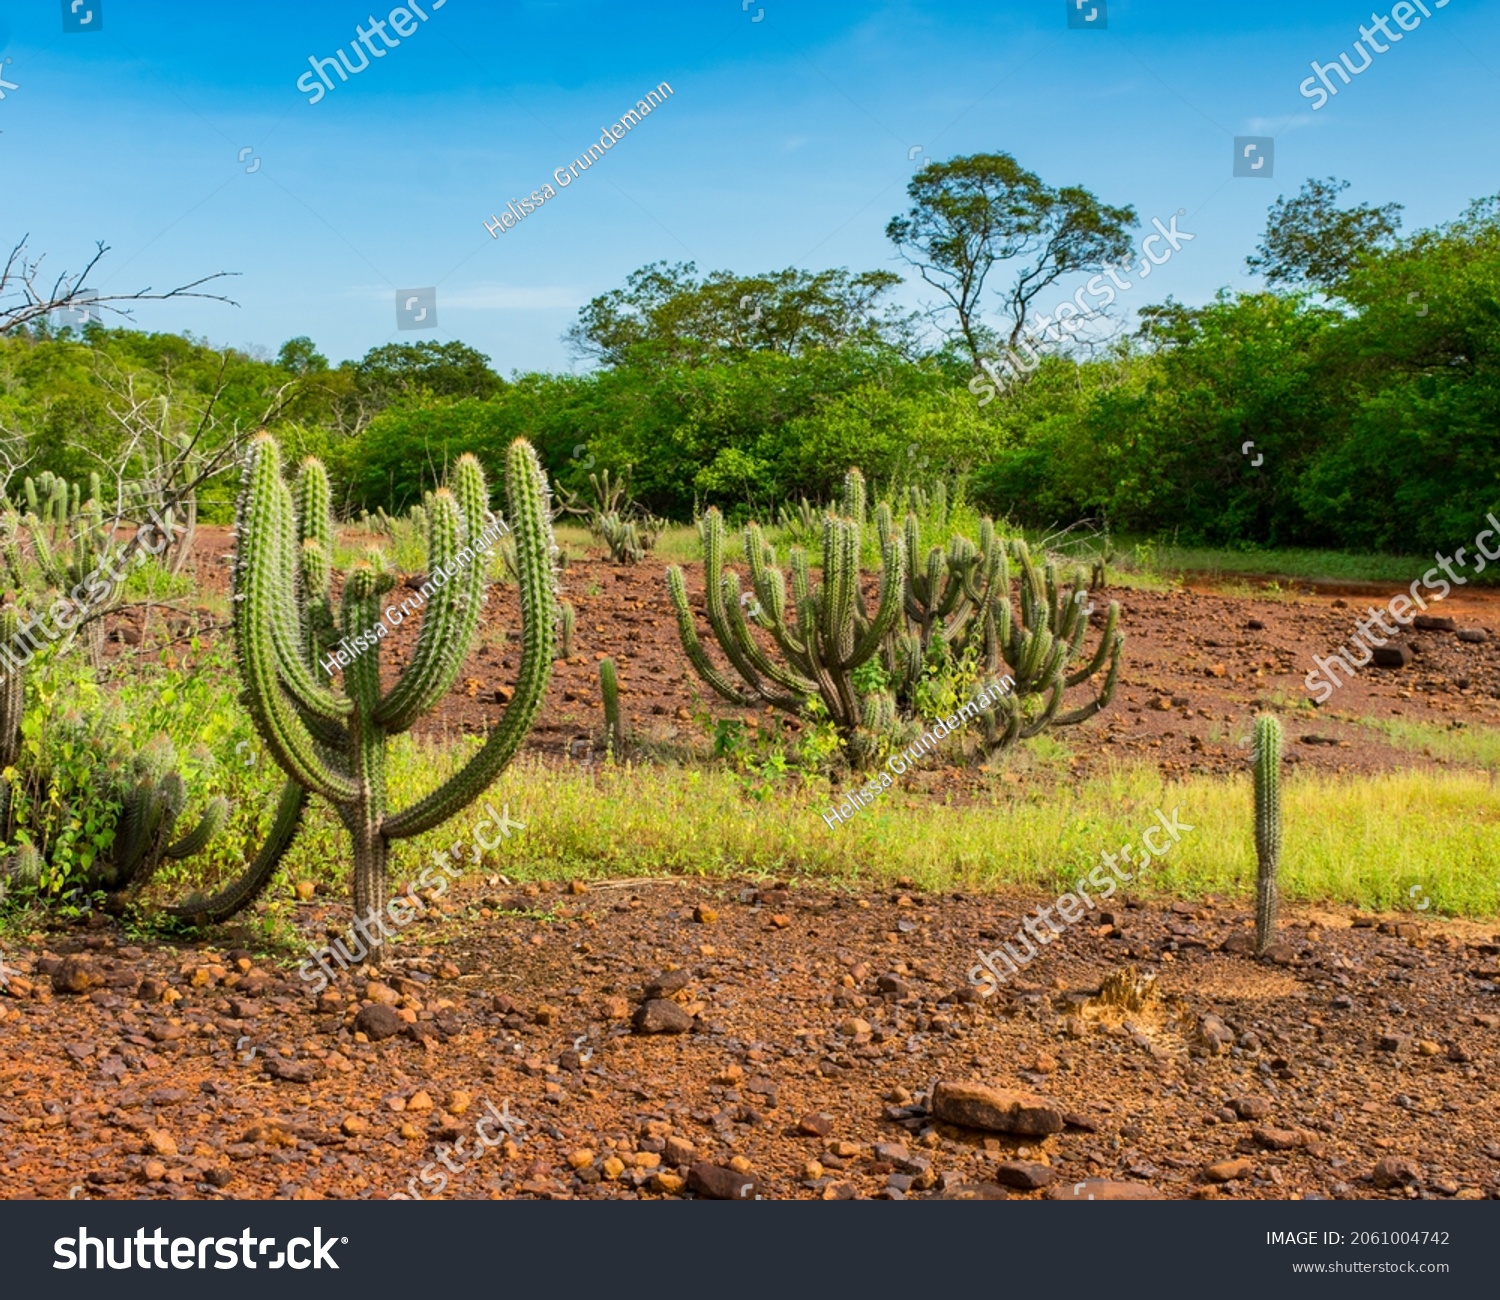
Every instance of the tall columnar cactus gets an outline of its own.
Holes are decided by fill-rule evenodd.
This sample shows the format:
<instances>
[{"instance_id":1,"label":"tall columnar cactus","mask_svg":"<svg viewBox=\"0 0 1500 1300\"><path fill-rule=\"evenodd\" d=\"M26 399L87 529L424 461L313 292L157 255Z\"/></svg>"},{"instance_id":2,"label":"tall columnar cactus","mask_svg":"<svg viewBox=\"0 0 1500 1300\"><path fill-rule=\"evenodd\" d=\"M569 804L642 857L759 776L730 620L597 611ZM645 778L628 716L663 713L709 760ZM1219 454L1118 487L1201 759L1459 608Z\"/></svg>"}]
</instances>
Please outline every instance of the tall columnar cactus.
<instances>
[{"instance_id":1,"label":"tall columnar cactus","mask_svg":"<svg viewBox=\"0 0 1500 1300\"><path fill-rule=\"evenodd\" d=\"M617 670L613 659L605 658L599 664L600 685L605 715L606 744L610 755L617 760L621 759L624 753L625 737L620 712Z\"/></svg>"},{"instance_id":2,"label":"tall columnar cactus","mask_svg":"<svg viewBox=\"0 0 1500 1300\"><path fill-rule=\"evenodd\" d=\"M1279 908L1279 893L1277 875L1282 844L1280 773L1282 757L1282 727L1275 715L1263 714L1256 719L1254 738L1254 771L1255 839L1258 864L1256 899L1256 952L1263 955L1274 942Z\"/></svg>"},{"instance_id":3,"label":"tall columnar cactus","mask_svg":"<svg viewBox=\"0 0 1500 1300\"><path fill-rule=\"evenodd\" d=\"M844 742L854 742L869 711L854 681L857 670L879 656L883 642L900 619L904 548L884 506L878 507L876 525L883 559L875 611L868 610L861 587L860 555L865 511L863 481L855 471L846 482L841 514L826 513L822 522L822 579L814 586L805 550L791 548L792 601L788 605L785 577L759 527L752 523L744 530L744 553L754 599L747 616L737 574L723 567L725 525L717 509L710 508L699 523L705 558L706 609L710 629L739 679L734 681L711 662L700 643L680 567L672 566L666 575L683 645L697 673L721 696L744 707L765 704L799 714L813 696L820 699ZM751 632L751 623L769 635L783 662L776 662Z\"/></svg>"},{"instance_id":4,"label":"tall columnar cactus","mask_svg":"<svg viewBox=\"0 0 1500 1300\"><path fill-rule=\"evenodd\" d=\"M426 796L400 812L389 809L386 780L387 744L440 702L461 669L475 636L487 582L481 534L488 526L488 487L477 459L465 454L455 465L452 485L428 494L425 506L429 579L402 605L420 607L423 618L411 661L389 690L381 690L380 641L385 629L381 598L395 583L376 555L347 572L337 613L332 598L333 524L327 473L316 459L304 462L293 489L283 480L279 448L263 433L250 442L238 514L234 625L238 660L252 717L270 753L290 778L290 789L320 796L333 804L353 841L355 915L368 920L387 909L390 844L432 829L466 808L488 788L514 756L540 710L553 659L555 599L549 490L536 454L523 438L512 442L506 457L507 518L517 542L522 629L519 681L504 716L468 764ZM333 667L342 668L343 690L332 683Z\"/></svg>"}]
</instances>

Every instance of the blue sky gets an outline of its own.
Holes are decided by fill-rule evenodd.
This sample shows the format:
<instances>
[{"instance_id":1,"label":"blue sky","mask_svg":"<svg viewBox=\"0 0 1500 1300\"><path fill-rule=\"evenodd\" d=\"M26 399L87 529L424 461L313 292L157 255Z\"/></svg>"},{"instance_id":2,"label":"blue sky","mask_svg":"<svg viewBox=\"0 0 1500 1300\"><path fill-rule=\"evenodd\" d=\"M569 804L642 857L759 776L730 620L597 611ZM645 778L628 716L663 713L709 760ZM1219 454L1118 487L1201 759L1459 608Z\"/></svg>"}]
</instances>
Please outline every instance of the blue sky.
<instances>
[{"instance_id":1,"label":"blue sky","mask_svg":"<svg viewBox=\"0 0 1500 1300\"><path fill-rule=\"evenodd\" d=\"M1083 183L1106 202L1133 205L1144 223L1185 209L1178 226L1196 237L1120 303L1208 299L1221 286L1252 287L1244 268L1272 201L1310 176L1336 175L1354 182L1347 199L1403 202L1407 229L1451 219L1472 199L1500 189L1493 124L1500 112L1500 5L1460 0L1435 8L1320 109L1298 91L1314 59L1328 64L1353 47L1373 10L1338 0L1223 5L1172 0L1107 0L1106 28L1069 29L1065 0L913 3L703 0L682 4L426 0L413 33L316 103L295 85L310 63L354 42L357 26L391 11L337 0L223 6L154 0L79 0L103 30L64 33L65 0L0 1L0 237L8 246L26 232L54 270L75 267L98 239L113 249L95 283L118 291L174 284L220 269L240 272L227 292L239 302L143 304L138 324L273 351L288 337L307 333L336 361L389 341L462 339L486 352L499 371L573 366L560 336L581 305L653 259L752 273L789 266L903 269L883 232L922 158L1005 150L1052 184ZM499 239L483 223L585 150L628 107L663 80L676 92L587 173ZM396 291L436 285L438 329L397 330ZM1274 176L1233 178L1234 136L1274 136ZM911 275L902 300L916 306L926 291Z\"/></svg>"}]
</instances>

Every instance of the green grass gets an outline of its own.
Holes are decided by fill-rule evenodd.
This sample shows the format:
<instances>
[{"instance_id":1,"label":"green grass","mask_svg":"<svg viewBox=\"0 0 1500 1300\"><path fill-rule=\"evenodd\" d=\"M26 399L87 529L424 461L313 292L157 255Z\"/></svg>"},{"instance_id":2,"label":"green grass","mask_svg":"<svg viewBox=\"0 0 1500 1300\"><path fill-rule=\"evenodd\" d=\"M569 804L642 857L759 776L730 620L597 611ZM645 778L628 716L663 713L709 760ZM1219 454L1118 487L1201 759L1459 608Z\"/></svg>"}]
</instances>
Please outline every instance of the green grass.
<instances>
[{"instance_id":1,"label":"green grass","mask_svg":"<svg viewBox=\"0 0 1500 1300\"><path fill-rule=\"evenodd\" d=\"M1398 718L1380 719L1365 717L1351 717L1347 719L1381 732L1394 747L1489 772L1500 771L1500 728L1473 724L1444 725L1410 721Z\"/></svg>"},{"instance_id":2,"label":"green grass","mask_svg":"<svg viewBox=\"0 0 1500 1300\"><path fill-rule=\"evenodd\" d=\"M1186 574L1226 577L1238 575L1261 575L1297 579L1361 582L1393 582L1406 585L1432 566L1432 557L1391 555L1296 548L1237 549L1179 546L1161 542L1147 542L1136 539L1116 539L1115 546L1122 569L1135 569L1164 578L1176 578Z\"/></svg>"},{"instance_id":3,"label":"green grass","mask_svg":"<svg viewBox=\"0 0 1500 1300\"><path fill-rule=\"evenodd\" d=\"M760 801L749 796L739 778L720 768L685 766L556 769L526 760L505 773L491 796L528 829L498 848L486 867L519 878L657 875L700 877L785 876L868 887L908 876L933 889L1061 891L1100 862L1100 853L1138 840L1160 809L1195 827L1153 869L1145 892L1180 899L1216 892L1249 900L1255 873L1249 783L1204 777L1166 784L1152 768L1128 768L1082 783L1048 780L1041 771L1030 790L1004 785L987 802L951 807L901 789L831 830L820 816L835 799L829 788L787 782ZM1434 915L1493 916L1500 912L1500 815L1489 778L1480 775L1395 773L1374 778L1296 777L1286 783L1282 887L1287 899L1391 910L1410 907L1410 889L1419 885ZM295 849L293 873L345 858L348 849L323 837L336 829L329 818ZM438 773L434 755L412 747L393 768L392 788L402 802L418 774L425 789ZM478 811L427 837L433 849L463 837ZM405 879L425 856L426 844L401 851L397 867Z\"/></svg>"}]
</instances>

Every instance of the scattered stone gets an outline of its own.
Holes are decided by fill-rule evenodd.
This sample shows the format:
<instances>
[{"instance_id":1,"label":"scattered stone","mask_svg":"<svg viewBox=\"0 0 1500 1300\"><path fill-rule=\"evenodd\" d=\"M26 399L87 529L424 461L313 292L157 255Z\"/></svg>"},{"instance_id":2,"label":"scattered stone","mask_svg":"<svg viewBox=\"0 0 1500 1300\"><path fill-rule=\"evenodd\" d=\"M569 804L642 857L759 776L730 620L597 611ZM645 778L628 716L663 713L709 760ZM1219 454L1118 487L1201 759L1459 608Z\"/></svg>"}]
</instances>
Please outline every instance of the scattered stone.
<instances>
[{"instance_id":1,"label":"scattered stone","mask_svg":"<svg viewBox=\"0 0 1500 1300\"><path fill-rule=\"evenodd\" d=\"M1039 1136L1060 1132L1064 1126L1063 1115L1051 1102L1032 1094L991 1089L982 1085L944 1081L935 1086L932 1097L932 1112L935 1118L959 1126L994 1132Z\"/></svg>"},{"instance_id":2,"label":"scattered stone","mask_svg":"<svg viewBox=\"0 0 1500 1300\"><path fill-rule=\"evenodd\" d=\"M1056 1172L1051 1167L1033 1162L1019 1161L1005 1161L997 1165L994 1175L996 1181L1005 1186L1027 1191L1036 1190L1047 1186L1055 1180Z\"/></svg>"},{"instance_id":3,"label":"scattered stone","mask_svg":"<svg viewBox=\"0 0 1500 1300\"><path fill-rule=\"evenodd\" d=\"M821 1138L825 1137L831 1132L833 1125L832 1119L829 1115L821 1113L810 1113L802 1117L798 1122L798 1130L802 1135Z\"/></svg>"},{"instance_id":4,"label":"scattered stone","mask_svg":"<svg viewBox=\"0 0 1500 1300\"><path fill-rule=\"evenodd\" d=\"M1421 1170L1412 1160L1402 1157L1385 1157L1376 1164L1371 1176L1376 1187L1383 1189L1390 1189L1401 1186L1412 1186L1421 1183Z\"/></svg>"},{"instance_id":5,"label":"scattered stone","mask_svg":"<svg viewBox=\"0 0 1500 1300\"><path fill-rule=\"evenodd\" d=\"M1271 1113L1271 1103L1265 1099L1257 1097L1235 1098L1228 1103L1228 1107L1240 1121L1249 1121L1265 1119Z\"/></svg>"},{"instance_id":6,"label":"scattered stone","mask_svg":"<svg viewBox=\"0 0 1500 1300\"><path fill-rule=\"evenodd\" d=\"M263 1070L265 1074L282 1081L298 1083L311 1083L317 1075L314 1066L308 1062L298 1062L276 1056L271 1056L264 1059Z\"/></svg>"},{"instance_id":7,"label":"scattered stone","mask_svg":"<svg viewBox=\"0 0 1500 1300\"><path fill-rule=\"evenodd\" d=\"M364 1033L371 1042L377 1042L401 1033L407 1024L395 1009L382 1003L373 1003L362 1008L355 1018L354 1027L357 1032Z\"/></svg>"},{"instance_id":8,"label":"scattered stone","mask_svg":"<svg viewBox=\"0 0 1500 1300\"><path fill-rule=\"evenodd\" d=\"M688 1188L705 1199L724 1200L749 1200L754 1198L759 1187L753 1176L707 1162L698 1162L691 1167L687 1180Z\"/></svg>"},{"instance_id":9,"label":"scattered stone","mask_svg":"<svg viewBox=\"0 0 1500 1300\"><path fill-rule=\"evenodd\" d=\"M98 985L100 980L89 959L82 955L71 955L64 958L51 973L52 990L61 994L81 994Z\"/></svg>"},{"instance_id":10,"label":"scattered stone","mask_svg":"<svg viewBox=\"0 0 1500 1300\"><path fill-rule=\"evenodd\" d=\"M1489 634L1484 628L1462 628L1457 631L1457 639L1461 642L1473 644L1484 644L1489 638Z\"/></svg>"},{"instance_id":11,"label":"scattered stone","mask_svg":"<svg viewBox=\"0 0 1500 1300\"><path fill-rule=\"evenodd\" d=\"M641 1034L675 1034L689 1031L694 1026L694 1017L674 1001L663 998L651 998L638 1008L632 1021L634 1032Z\"/></svg>"},{"instance_id":12,"label":"scattered stone","mask_svg":"<svg viewBox=\"0 0 1500 1300\"><path fill-rule=\"evenodd\" d=\"M1416 629L1426 631L1438 631L1453 632L1457 631L1457 626L1453 618L1421 614L1416 614L1413 620L1413 624Z\"/></svg>"},{"instance_id":13,"label":"scattered stone","mask_svg":"<svg viewBox=\"0 0 1500 1300\"><path fill-rule=\"evenodd\" d=\"M350 1137L360 1136L368 1130L368 1122L360 1116L351 1114L345 1117L342 1121L340 1127L343 1134Z\"/></svg>"},{"instance_id":14,"label":"scattered stone","mask_svg":"<svg viewBox=\"0 0 1500 1300\"><path fill-rule=\"evenodd\" d=\"M1213 1182L1222 1183L1246 1177L1254 1170L1253 1162L1247 1157L1222 1161L1208 1167L1205 1171L1206 1176Z\"/></svg>"},{"instance_id":15,"label":"scattered stone","mask_svg":"<svg viewBox=\"0 0 1500 1300\"><path fill-rule=\"evenodd\" d=\"M644 998L650 1000L667 998L684 988L691 980L691 974L686 968L661 974L644 987Z\"/></svg>"},{"instance_id":16,"label":"scattered stone","mask_svg":"<svg viewBox=\"0 0 1500 1300\"><path fill-rule=\"evenodd\" d=\"M719 913L713 908L700 904L694 908L694 920L700 924L709 925L717 923L719 919Z\"/></svg>"},{"instance_id":17,"label":"scattered stone","mask_svg":"<svg viewBox=\"0 0 1500 1300\"><path fill-rule=\"evenodd\" d=\"M1406 667L1411 661L1412 657L1410 649L1404 642L1392 641L1384 645L1372 647L1372 661L1375 666L1398 669Z\"/></svg>"},{"instance_id":18,"label":"scattered stone","mask_svg":"<svg viewBox=\"0 0 1500 1300\"><path fill-rule=\"evenodd\" d=\"M949 1201L1009 1200L1009 1194L1003 1187L991 1182L979 1182L953 1185L940 1192L937 1199Z\"/></svg>"},{"instance_id":19,"label":"scattered stone","mask_svg":"<svg viewBox=\"0 0 1500 1300\"><path fill-rule=\"evenodd\" d=\"M1377 1045L1379 1050L1399 1054L1407 1054L1413 1045L1413 1036L1396 1033L1388 1033L1380 1035Z\"/></svg>"}]
</instances>

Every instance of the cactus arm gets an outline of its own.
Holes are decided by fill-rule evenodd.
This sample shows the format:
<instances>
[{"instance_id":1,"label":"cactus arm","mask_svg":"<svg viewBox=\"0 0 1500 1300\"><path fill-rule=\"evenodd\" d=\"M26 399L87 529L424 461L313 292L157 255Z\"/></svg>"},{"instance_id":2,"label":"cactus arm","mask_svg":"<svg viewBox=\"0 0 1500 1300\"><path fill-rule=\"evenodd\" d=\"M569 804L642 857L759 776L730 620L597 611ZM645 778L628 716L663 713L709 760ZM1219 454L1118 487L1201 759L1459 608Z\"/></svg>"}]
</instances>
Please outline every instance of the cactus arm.
<instances>
[{"instance_id":1,"label":"cactus arm","mask_svg":"<svg viewBox=\"0 0 1500 1300\"><path fill-rule=\"evenodd\" d=\"M1073 687L1093 676L1103 667L1107 658L1118 658L1120 647L1123 643L1123 637L1117 635L1119 608L1118 602L1110 601L1099 643L1092 658L1068 676L1067 685Z\"/></svg>"},{"instance_id":2,"label":"cactus arm","mask_svg":"<svg viewBox=\"0 0 1500 1300\"><path fill-rule=\"evenodd\" d=\"M876 613L863 635L854 645L844 666L851 669L861 664L872 655L894 625L901 612L901 579L906 567L903 542L892 532L884 538L882 543L883 555L879 602ZM859 545L855 536L854 545Z\"/></svg>"},{"instance_id":3,"label":"cactus arm","mask_svg":"<svg viewBox=\"0 0 1500 1300\"><path fill-rule=\"evenodd\" d=\"M752 706L758 702L757 696L729 681L709 660L699 639L687 597L683 575L679 566L673 565L666 570L669 593L677 618L679 635L690 663L701 679L719 695L732 703L743 706Z\"/></svg>"},{"instance_id":4,"label":"cactus arm","mask_svg":"<svg viewBox=\"0 0 1500 1300\"><path fill-rule=\"evenodd\" d=\"M201 851L219 832L227 820L230 809L228 801L222 796L216 796L208 805L203 815L193 829L165 849L164 856L176 860L187 858Z\"/></svg>"},{"instance_id":5,"label":"cactus arm","mask_svg":"<svg viewBox=\"0 0 1500 1300\"><path fill-rule=\"evenodd\" d=\"M522 654L515 693L502 718L478 753L457 773L421 801L387 819L383 833L391 839L417 835L441 823L476 799L495 779L518 750L540 710L552 667L555 631L552 616L556 601L553 555L554 546L546 484L537 453L522 439L516 439L508 449L506 483L508 511L517 542L522 623Z\"/></svg>"},{"instance_id":6,"label":"cactus arm","mask_svg":"<svg viewBox=\"0 0 1500 1300\"><path fill-rule=\"evenodd\" d=\"M298 716L280 681L274 623L284 575L276 547L283 537L278 522L280 512L273 489L279 485L279 456L268 434L252 439L246 462L246 485L241 501L234 618L236 651L245 688L244 698L258 730L278 764L296 780L333 802L354 797L355 787L351 777L318 752L311 732Z\"/></svg>"},{"instance_id":7,"label":"cactus arm","mask_svg":"<svg viewBox=\"0 0 1500 1300\"><path fill-rule=\"evenodd\" d=\"M1096 715L1111 702L1117 683L1124 638L1122 634L1114 638L1113 651L1105 681L1095 697L1080 707L1058 716L1054 725L1061 726L1077 725ZM1069 678L1067 685L1074 684Z\"/></svg>"},{"instance_id":8,"label":"cactus arm","mask_svg":"<svg viewBox=\"0 0 1500 1300\"><path fill-rule=\"evenodd\" d=\"M299 830L308 799L308 791L295 780L288 780L282 787L272 828L252 863L238 880L209 899L189 899L163 910L168 914L198 925L217 924L227 920L252 903L264 891Z\"/></svg>"},{"instance_id":9,"label":"cactus arm","mask_svg":"<svg viewBox=\"0 0 1500 1300\"><path fill-rule=\"evenodd\" d=\"M484 565L471 560L460 568L460 551L466 543L465 522L458 502L452 493L442 489L432 494L427 508L429 574L449 574L445 582L434 590L424 613L412 661L374 713L373 721L392 735L406 731L447 694L463 665L463 659L477 623L485 582Z\"/></svg>"}]
</instances>

